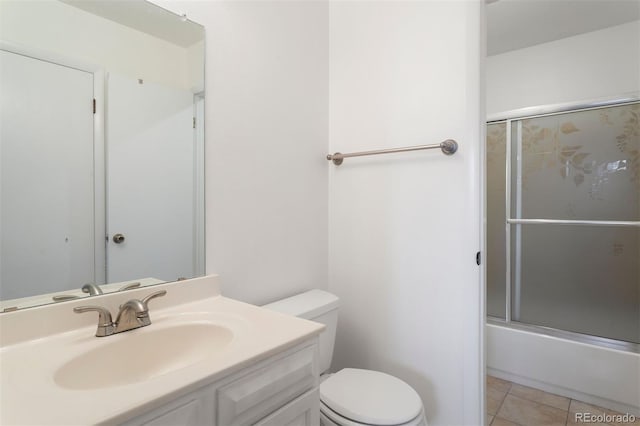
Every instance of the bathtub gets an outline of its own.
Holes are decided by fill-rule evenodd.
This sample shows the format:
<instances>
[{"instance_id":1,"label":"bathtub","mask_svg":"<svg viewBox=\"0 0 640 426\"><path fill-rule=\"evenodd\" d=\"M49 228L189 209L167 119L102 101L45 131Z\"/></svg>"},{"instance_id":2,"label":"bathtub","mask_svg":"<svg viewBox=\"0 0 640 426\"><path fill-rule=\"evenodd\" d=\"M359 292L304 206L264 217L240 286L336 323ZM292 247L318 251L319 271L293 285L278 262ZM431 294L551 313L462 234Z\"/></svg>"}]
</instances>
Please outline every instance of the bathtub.
<instances>
[{"instance_id":1,"label":"bathtub","mask_svg":"<svg viewBox=\"0 0 640 426\"><path fill-rule=\"evenodd\" d=\"M607 408L620 412L640 416L640 354L628 351L594 345L492 323L486 323L486 344L487 374L521 384Z\"/></svg>"}]
</instances>

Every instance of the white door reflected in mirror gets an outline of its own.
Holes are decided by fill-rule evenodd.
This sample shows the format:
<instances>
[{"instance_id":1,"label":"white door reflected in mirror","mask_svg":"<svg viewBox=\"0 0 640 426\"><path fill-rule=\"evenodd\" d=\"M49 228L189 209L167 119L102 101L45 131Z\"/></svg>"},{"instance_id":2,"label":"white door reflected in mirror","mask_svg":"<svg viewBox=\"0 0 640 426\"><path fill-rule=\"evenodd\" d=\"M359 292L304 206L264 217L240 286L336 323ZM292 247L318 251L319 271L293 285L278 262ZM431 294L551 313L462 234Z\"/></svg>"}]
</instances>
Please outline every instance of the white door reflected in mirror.
<instances>
[{"instance_id":1,"label":"white door reflected in mirror","mask_svg":"<svg viewBox=\"0 0 640 426\"><path fill-rule=\"evenodd\" d=\"M0 120L2 124L1 167L1 200L0 227L2 234L0 247L1 271L0 299L11 299L67 288L68 283L84 283L95 282L94 256L93 111L92 104L94 83L93 74L53 63L0 50Z\"/></svg>"},{"instance_id":2,"label":"white door reflected in mirror","mask_svg":"<svg viewBox=\"0 0 640 426\"><path fill-rule=\"evenodd\" d=\"M110 72L107 79L107 213L108 235L113 235L107 246L107 282L119 282L135 277L153 277L168 281L181 277L191 277L195 275L193 258L195 238L194 143L194 95L191 91L143 81Z\"/></svg>"}]
</instances>

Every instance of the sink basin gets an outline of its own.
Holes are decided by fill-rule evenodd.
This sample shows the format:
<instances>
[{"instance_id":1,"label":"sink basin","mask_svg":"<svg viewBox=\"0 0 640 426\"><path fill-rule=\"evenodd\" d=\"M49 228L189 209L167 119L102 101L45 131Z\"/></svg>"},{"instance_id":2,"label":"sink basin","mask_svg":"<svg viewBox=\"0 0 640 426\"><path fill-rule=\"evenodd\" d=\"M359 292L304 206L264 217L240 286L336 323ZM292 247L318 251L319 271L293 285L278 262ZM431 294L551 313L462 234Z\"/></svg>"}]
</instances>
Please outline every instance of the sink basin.
<instances>
[{"instance_id":1,"label":"sink basin","mask_svg":"<svg viewBox=\"0 0 640 426\"><path fill-rule=\"evenodd\" d=\"M221 352L230 344L233 338L233 332L226 327L211 323L189 323L153 329L147 327L103 338L106 343L72 359L57 370L53 380L61 387L69 389L98 389L134 383L172 372L204 360Z\"/></svg>"}]
</instances>

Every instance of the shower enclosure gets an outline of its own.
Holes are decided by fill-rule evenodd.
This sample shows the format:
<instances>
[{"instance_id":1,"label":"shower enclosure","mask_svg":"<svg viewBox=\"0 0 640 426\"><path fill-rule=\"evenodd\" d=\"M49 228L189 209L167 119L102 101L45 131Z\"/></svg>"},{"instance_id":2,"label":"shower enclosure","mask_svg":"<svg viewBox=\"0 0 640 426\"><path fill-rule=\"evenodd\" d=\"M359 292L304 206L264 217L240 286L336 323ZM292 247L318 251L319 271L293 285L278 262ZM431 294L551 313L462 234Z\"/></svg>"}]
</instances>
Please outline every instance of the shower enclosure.
<instances>
[{"instance_id":1,"label":"shower enclosure","mask_svg":"<svg viewBox=\"0 0 640 426\"><path fill-rule=\"evenodd\" d=\"M640 344L640 102L636 101L552 112L489 122L487 128L487 309L489 322L637 352Z\"/></svg>"}]
</instances>

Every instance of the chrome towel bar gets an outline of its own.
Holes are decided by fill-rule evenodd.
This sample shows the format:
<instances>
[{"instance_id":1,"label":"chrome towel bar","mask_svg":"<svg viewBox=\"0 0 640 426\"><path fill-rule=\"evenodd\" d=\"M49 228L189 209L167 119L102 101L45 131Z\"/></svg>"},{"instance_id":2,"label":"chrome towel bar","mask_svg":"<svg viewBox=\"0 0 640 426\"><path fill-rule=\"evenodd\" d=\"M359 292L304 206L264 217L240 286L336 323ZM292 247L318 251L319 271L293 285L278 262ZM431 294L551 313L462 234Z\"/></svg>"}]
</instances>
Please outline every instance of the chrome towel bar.
<instances>
[{"instance_id":1,"label":"chrome towel bar","mask_svg":"<svg viewBox=\"0 0 640 426\"><path fill-rule=\"evenodd\" d=\"M423 145L400 148L396 148L377 150L359 152L343 154L338 152L326 155L327 160L331 160L336 165L342 164L344 158L363 156L403 152L440 148L445 155L451 155L457 152L458 146L457 142L451 139L448 139L438 144Z\"/></svg>"}]
</instances>

